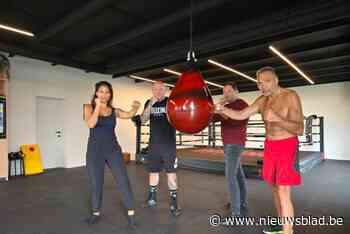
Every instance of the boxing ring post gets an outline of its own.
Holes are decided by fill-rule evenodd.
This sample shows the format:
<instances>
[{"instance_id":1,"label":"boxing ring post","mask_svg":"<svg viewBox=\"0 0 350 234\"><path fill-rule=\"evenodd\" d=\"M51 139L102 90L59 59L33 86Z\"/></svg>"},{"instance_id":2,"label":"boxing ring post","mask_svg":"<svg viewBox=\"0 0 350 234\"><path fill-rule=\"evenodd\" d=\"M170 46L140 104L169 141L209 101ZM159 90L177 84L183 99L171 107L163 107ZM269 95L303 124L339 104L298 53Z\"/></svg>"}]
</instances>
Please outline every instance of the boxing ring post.
<instances>
[{"instance_id":1,"label":"boxing ring post","mask_svg":"<svg viewBox=\"0 0 350 234\"><path fill-rule=\"evenodd\" d=\"M136 154L139 154L141 150L141 124L136 124Z\"/></svg>"},{"instance_id":2,"label":"boxing ring post","mask_svg":"<svg viewBox=\"0 0 350 234\"><path fill-rule=\"evenodd\" d=\"M320 133L320 153L321 151L324 155L325 150L324 152L324 117L319 117Z\"/></svg>"},{"instance_id":3,"label":"boxing ring post","mask_svg":"<svg viewBox=\"0 0 350 234\"><path fill-rule=\"evenodd\" d=\"M215 147L216 145L216 130L215 126L216 127L215 123L210 123L208 127L208 147Z\"/></svg>"}]
</instances>

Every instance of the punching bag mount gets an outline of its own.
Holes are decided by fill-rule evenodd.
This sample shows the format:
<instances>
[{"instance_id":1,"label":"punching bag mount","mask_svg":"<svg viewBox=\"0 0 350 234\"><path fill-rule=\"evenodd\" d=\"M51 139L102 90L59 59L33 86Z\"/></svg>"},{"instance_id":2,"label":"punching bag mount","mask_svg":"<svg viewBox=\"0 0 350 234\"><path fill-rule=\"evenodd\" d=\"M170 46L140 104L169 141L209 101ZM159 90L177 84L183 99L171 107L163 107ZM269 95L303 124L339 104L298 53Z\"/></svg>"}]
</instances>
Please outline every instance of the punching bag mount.
<instances>
[{"instance_id":1,"label":"punching bag mount","mask_svg":"<svg viewBox=\"0 0 350 234\"><path fill-rule=\"evenodd\" d=\"M195 53L193 47L193 0L190 0L190 22L189 27L190 25L189 32L190 36L189 41L189 50L187 53L187 62L188 70L192 70L193 69L197 70L196 68L196 64L197 60L195 56Z\"/></svg>"},{"instance_id":2,"label":"punching bag mount","mask_svg":"<svg viewBox=\"0 0 350 234\"><path fill-rule=\"evenodd\" d=\"M196 65L197 60L195 56L195 52L193 50L189 50L187 53L187 69L190 70L194 69L197 70Z\"/></svg>"}]
</instances>

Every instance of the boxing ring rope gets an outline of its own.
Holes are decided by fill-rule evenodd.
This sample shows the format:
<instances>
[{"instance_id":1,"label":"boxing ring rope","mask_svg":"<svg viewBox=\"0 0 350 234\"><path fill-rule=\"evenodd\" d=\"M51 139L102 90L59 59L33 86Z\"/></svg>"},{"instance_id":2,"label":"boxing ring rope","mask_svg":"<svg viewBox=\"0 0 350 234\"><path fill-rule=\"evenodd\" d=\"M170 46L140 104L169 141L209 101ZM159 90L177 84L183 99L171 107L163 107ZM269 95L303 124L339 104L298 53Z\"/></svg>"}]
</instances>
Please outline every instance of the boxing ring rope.
<instances>
[{"instance_id":1,"label":"boxing ring rope","mask_svg":"<svg viewBox=\"0 0 350 234\"><path fill-rule=\"evenodd\" d=\"M176 142L177 146L182 147L188 147L201 146L214 147L218 146L217 141L221 141L220 122L211 122L207 128L200 132L195 134L190 134L182 133L177 131L176 134L177 138ZM304 118L304 136L299 137L300 141L299 147L306 146L312 146L318 143L318 152L324 153L324 118L321 116L311 115ZM263 121L254 119L248 121L247 130L247 145L251 143L263 143L265 139L265 127ZM149 124L143 124L139 121L134 121L136 128L136 154L140 154L142 150L141 145L148 147L148 141L142 140L142 136L149 136ZM251 149L262 149L263 144L259 146L249 147ZM251 132L255 129L261 132ZM198 142L203 144L200 145L194 144ZM192 137L192 139L185 139L187 137ZM146 131L143 131L143 128L146 128ZM195 137L199 137L200 138L193 139ZM187 144L192 142L193 144Z\"/></svg>"}]
</instances>

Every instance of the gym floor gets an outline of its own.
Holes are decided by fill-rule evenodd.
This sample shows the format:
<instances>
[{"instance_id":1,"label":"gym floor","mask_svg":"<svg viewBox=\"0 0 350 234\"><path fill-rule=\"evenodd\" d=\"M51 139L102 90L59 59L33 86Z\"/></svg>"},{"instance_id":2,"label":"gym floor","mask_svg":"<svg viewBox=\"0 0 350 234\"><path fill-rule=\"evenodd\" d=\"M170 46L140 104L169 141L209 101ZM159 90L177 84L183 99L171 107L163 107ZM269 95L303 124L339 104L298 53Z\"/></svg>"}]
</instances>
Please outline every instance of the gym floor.
<instances>
[{"instance_id":1,"label":"gym floor","mask_svg":"<svg viewBox=\"0 0 350 234\"><path fill-rule=\"evenodd\" d=\"M0 200L5 202L0 202L0 234L41 234L70 233L74 234L147 233L157 234L164 233L202 233L262 233L263 226L235 227L211 227L208 222L209 214L220 213L224 214L222 207L227 201L225 177L220 175L202 173L185 170L179 170L180 195L180 203L183 209L183 214L177 218L171 217L168 212L168 195L166 185L165 176L162 177L158 199L159 203L158 208L149 210L141 208L140 204L146 197L147 174L143 166L131 164L128 168L129 176L134 190L137 203L137 220L139 225L137 230L129 230L115 186L114 180L108 170L106 171L102 222L90 227L83 221L88 213L88 182L85 168L47 170L45 174L24 178L16 178L6 183L0 183ZM304 182L302 186L293 190L293 194L297 216L304 215L320 216L325 215L331 215L344 218L344 224L340 226L297 226L294 233L307 233L348 234L350 229L350 185L349 179L350 162L328 160L303 176ZM263 216L272 215L274 211L272 196L269 188L264 182L254 179L248 179L250 216Z\"/></svg>"}]
</instances>

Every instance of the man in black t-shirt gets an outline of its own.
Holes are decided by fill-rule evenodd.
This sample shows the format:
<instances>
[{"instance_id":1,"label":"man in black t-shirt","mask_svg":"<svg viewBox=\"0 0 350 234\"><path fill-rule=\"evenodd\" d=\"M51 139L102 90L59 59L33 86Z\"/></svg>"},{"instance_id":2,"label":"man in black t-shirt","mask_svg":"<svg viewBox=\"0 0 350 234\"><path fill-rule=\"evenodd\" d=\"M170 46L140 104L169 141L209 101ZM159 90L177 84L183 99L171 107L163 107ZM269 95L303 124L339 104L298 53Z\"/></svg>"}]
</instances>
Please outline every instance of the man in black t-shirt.
<instances>
[{"instance_id":1,"label":"man in black t-shirt","mask_svg":"<svg viewBox=\"0 0 350 234\"><path fill-rule=\"evenodd\" d=\"M144 112L141 115L142 124L150 120L150 130L148 170L149 172L149 188L148 197L143 207L152 207L156 206L157 202L156 194L159 181L159 173L164 169L167 174L168 184L170 195L170 211L174 216L178 216L180 213L180 209L177 204L177 181L176 170L177 166L176 149L176 131L170 124L167 117L166 108L168 98L165 96L166 90L164 83L160 82L155 82L152 87L153 96L145 104Z\"/></svg>"}]
</instances>

